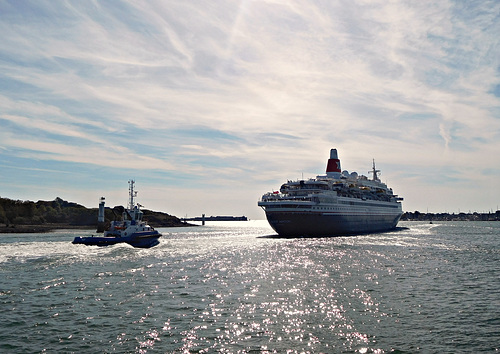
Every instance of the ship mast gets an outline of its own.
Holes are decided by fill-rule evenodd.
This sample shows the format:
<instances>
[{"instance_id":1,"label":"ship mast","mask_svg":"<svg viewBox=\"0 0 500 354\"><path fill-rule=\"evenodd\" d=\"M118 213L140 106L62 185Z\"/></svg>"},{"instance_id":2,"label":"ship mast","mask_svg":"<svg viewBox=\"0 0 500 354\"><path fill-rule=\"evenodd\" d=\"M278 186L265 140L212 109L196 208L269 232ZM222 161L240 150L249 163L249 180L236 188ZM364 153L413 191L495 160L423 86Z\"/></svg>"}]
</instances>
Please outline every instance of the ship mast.
<instances>
[{"instance_id":1,"label":"ship mast","mask_svg":"<svg viewBox=\"0 0 500 354\"><path fill-rule=\"evenodd\" d=\"M137 192L134 192L134 185L135 181L134 180L130 180L128 181L129 185L129 204L128 209L131 210L134 208L134 197L138 196L137 195Z\"/></svg>"},{"instance_id":2,"label":"ship mast","mask_svg":"<svg viewBox=\"0 0 500 354\"><path fill-rule=\"evenodd\" d=\"M373 177L372 180L375 181L380 181L377 174L381 171L376 169L374 158L373 161L372 171L369 171L369 173L373 173Z\"/></svg>"}]
</instances>

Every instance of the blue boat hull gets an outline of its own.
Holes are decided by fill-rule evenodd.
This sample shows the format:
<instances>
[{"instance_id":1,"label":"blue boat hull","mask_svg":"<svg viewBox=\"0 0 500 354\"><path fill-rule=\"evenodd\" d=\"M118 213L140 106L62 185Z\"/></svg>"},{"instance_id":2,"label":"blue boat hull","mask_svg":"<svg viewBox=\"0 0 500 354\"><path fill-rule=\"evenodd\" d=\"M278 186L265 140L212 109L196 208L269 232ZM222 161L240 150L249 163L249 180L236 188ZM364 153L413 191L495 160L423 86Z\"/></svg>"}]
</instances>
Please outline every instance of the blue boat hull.
<instances>
[{"instance_id":1,"label":"blue boat hull","mask_svg":"<svg viewBox=\"0 0 500 354\"><path fill-rule=\"evenodd\" d=\"M72 243L75 244L82 244L90 246L108 246L120 243L126 243L134 247L139 248L148 248L153 247L159 244L158 238L162 236L159 232L155 231L151 232L147 231L145 232L138 232L131 235L123 237L119 236L99 236L79 237L75 237Z\"/></svg>"}]
</instances>

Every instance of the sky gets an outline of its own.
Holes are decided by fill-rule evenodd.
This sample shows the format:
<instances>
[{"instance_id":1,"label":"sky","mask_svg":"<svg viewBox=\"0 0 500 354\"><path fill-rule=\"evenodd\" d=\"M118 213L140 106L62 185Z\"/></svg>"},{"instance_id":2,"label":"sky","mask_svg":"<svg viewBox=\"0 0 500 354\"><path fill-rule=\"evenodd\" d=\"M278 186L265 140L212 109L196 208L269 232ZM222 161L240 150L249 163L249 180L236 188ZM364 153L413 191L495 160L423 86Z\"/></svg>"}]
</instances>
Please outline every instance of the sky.
<instances>
[{"instance_id":1,"label":"sky","mask_svg":"<svg viewBox=\"0 0 500 354\"><path fill-rule=\"evenodd\" d=\"M93 208L104 195L108 206L127 205L129 179L136 180L137 201L147 209L162 211L179 217L205 215L245 215L252 219L265 219L265 215L256 203L265 192L277 190L284 181L324 175L330 148L337 148L343 169L367 175L374 158L382 180L404 199L402 210L428 212L486 212L498 210L500 203L500 2L496 0L472 1L324 0L110 1L0 1L0 197L19 200L52 200L57 197Z\"/></svg>"}]
</instances>

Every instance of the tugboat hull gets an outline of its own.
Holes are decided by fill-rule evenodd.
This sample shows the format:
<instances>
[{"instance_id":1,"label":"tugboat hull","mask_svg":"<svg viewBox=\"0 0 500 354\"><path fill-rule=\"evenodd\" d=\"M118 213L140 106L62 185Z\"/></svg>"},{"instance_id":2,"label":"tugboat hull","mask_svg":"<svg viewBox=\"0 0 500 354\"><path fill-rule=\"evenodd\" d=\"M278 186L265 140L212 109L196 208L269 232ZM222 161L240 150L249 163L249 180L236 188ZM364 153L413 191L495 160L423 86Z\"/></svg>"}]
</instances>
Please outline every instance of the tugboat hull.
<instances>
[{"instance_id":1,"label":"tugboat hull","mask_svg":"<svg viewBox=\"0 0 500 354\"><path fill-rule=\"evenodd\" d=\"M126 237L101 236L79 237L75 237L72 243L75 244L82 244L90 246L99 246L101 247L113 245L120 243L126 243L134 247L141 248L148 248L153 247L159 244L158 238L162 236L160 233L155 231L154 233L148 232L138 232Z\"/></svg>"}]
</instances>

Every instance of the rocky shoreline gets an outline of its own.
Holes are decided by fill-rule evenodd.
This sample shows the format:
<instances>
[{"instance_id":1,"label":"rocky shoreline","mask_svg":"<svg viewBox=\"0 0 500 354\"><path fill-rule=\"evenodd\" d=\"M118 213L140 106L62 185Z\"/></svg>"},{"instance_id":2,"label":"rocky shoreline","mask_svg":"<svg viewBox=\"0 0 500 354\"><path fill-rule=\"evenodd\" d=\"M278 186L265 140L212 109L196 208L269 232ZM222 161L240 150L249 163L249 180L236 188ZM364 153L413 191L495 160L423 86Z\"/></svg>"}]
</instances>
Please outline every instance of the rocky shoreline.
<instances>
[{"instance_id":1,"label":"rocky shoreline","mask_svg":"<svg viewBox=\"0 0 500 354\"><path fill-rule=\"evenodd\" d=\"M55 230L62 229L93 229L89 226L79 226L63 224L54 224L32 225L18 225L12 224L8 225L0 225L0 234L26 233L42 233L51 232Z\"/></svg>"},{"instance_id":2,"label":"rocky shoreline","mask_svg":"<svg viewBox=\"0 0 500 354\"><path fill-rule=\"evenodd\" d=\"M97 226L82 225L60 224L52 224L30 225L19 225L9 224L11 225L0 224L0 236L3 234L9 234L32 233L45 233L52 232L58 230L62 230L66 229L71 230L90 230L95 233ZM161 225L155 227L175 227L198 226L196 225L190 224L183 222L173 225Z\"/></svg>"},{"instance_id":3,"label":"rocky shoreline","mask_svg":"<svg viewBox=\"0 0 500 354\"><path fill-rule=\"evenodd\" d=\"M40 201L36 202L28 201L13 200L6 198L0 198L0 234L25 233L42 233L49 232L60 229L83 229L88 230L97 229L97 222L98 208L87 208L76 203L66 201L58 197L52 201ZM144 215L144 219L152 226L156 228L161 227L175 227L192 226L174 216L163 212L159 212L143 209ZM116 206L112 208L105 208L105 224L109 225L112 220L120 219L124 210L124 206Z\"/></svg>"}]
</instances>

